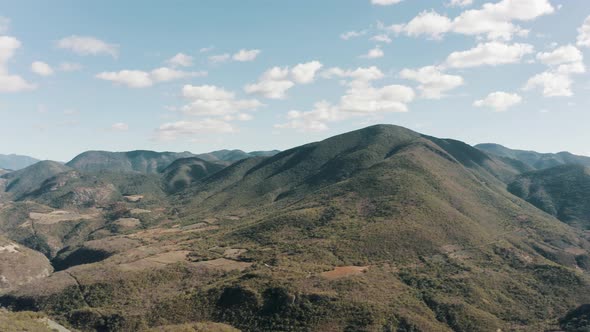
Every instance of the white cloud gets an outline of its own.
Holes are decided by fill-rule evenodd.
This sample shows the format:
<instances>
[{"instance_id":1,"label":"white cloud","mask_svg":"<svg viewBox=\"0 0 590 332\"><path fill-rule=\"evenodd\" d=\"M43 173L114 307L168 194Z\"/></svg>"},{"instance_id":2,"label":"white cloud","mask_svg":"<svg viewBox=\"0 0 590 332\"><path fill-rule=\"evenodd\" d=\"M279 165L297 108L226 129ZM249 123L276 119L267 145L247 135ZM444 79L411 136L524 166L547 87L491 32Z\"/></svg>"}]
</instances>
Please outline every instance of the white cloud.
<instances>
[{"instance_id":1,"label":"white cloud","mask_svg":"<svg viewBox=\"0 0 590 332\"><path fill-rule=\"evenodd\" d=\"M323 65L318 61L312 61L310 62L296 65L291 71L291 75L294 81L299 84L307 84L313 82L315 78L316 73L321 69Z\"/></svg>"},{"instance_id":2,"label":"white cloud","mask_svg":"<svg viewBox=\"0 0 590 332\"><path fill-rule=\"evenodd\" d=\"M329 79L335 77L346 78L350 78L354 81L368 82L374 80L383 79L384 75L380 69L375 66L369 67L360 67L354 70L344 70L337 67L328 69L322 73L322 76Z\"/></svg>"},{"instance_id":3,"label":"white cloud","mask_svg":"<svg viewBox=\"0 0 590 332\"><path fill-rule=\"evenodd\" d=\"M528 80L524 88L525 91L531 90L537 88L542 88L544 97L568 97L573 95L571 88L573 81L569 76L549 71L545 72L541 73L534 76Z\"/></svg>"},{"instance_id":4,"label":"white cloud","mask_svg":"<svg viewBox=\"0 0 590 332\"><path fill-rule=\"evenodd\" d=\"M531 90L537 88L542 88L544 97L568 97L573 95L572 87L573 81L572 75L577 74L581 74L586 72L586 68L583 62L583 56L582 52L572 45L566 45L557 48L550 52L537 53L537 59L549 67L547 71L536 75L530 78L524 86L524 90Z\"/></svg>"},{"instance_id":5,"label":"white cloud","mask_svg":"<svg viewBox=\"0 0 590 332\"><path fill-rule=\"evenodd\" d=\"M129 128L128 124L119 122L120 123L115 123L111 126L111 130L116 131L127 131Z\"/></svg>"},{"instance_id":6,"label":"white cloud","mask_svg":"<svg viewBox=\"0 0 590 332\"><path fill-rule=\"evenodd\" d=\"M117 84L121 84L133 88L144 88L149 87L159 82L164 82L191 77L197 77L206 76L208 73L202 71L196 72L187 72L165 67L160 67L149 72L137 70L123 70L116 72L103 72L96 75L96 78L111 81Z\"/></svg>"},{"instance_id":7,"label":"white cloud","mask_svg":"<svg viewBox=\"0 0 590 332\"><path fill-rule=\"evenodd\" d=\"M168 64L173 67L181 66L182 67L188 67L193 65L193 57L182 53L178 53L167 61Z\"/></svg>"},{"instance_id":8,"label":"white cloud","mask_svg":"<svg viewBox=\"0 0 590 332\"><path fill-rule=\"evenodd\" d=\"M370 59L374 59L383 57L384 55L384 53L379 46L369 50L367 54L361 55L360 58Z\"/></svg>"},{"instance_id":9,"label":"white cloud","mask_svg":"<svg viewBox=\"0 0 590 332\"><path fill-rule=\"evenodd\" d=\"M447 57L445 65L452 68L465 68L486 65L494 66L506 64L517 63L526 55L532 53L534 49L532 45L519 43L509 44L494 41L492 42L478 44L476 47L469 50L454 52Z\"/></svg>"},{"instance_id":10,"label":"white cloud","mask_svg":"<svg viewBox=\"0 0 590 332\"><path fill-rule=\"evenodd\" d=\"M583 24L579 29L578 27L577 45L581 47L590 47L590 16L588 16L585 20Z\"/></svg>"},{"instance_id":11,"label":"white cloud","mask_svg":"<svg viewBox=\"0 0 590 332\"><path fill-rule=\"evenodd\" d=\"M376 5L380 5L385 6L390 5L397 4L403 1L404 0L371 0L371 4Z\"/></svg>"},{"instance_id":12,"label":"white cloud","mask_svg":"<svg viewBox=\"0 0 590 332\"><path fill-rule=\"evenodd\" d=\"M509 108L521 103L523 98L517 94L498 91L489 94L486 98L476 101L472 104L476 107L485 107L492 108L494 111L499 112L505 111Z\"/></svg>"},{"instance_id":13,"label":"white cloud","mask_svg":"<svg viewBox=\"0 0 590 332\"><path fill-rule=\"evenodd\" d=\"M187 72L169 68L165 67L161 67L151 71L150 75L153 80L157 82L163 82L180 79L191 77L202 77L207 75L207 73L203 71L193 72Z\"/></svg>"},{"instance_id":14,"label":"white cloud","mask_svg":"<svg viewBox=\"0 0 590 332\"><path fill-rule=\"evenodd\" d=\"M79 55L101 55L103 54L110 55L113 57L117 57L118 53L118 45L108 43L94 37L87 36L83 36L71 35L73 36L66 37L62 39L57 42L57 48L68 49Z\"/></svg>"},{"instance_id":15,"label":"white cloud","mask_svg":"<svg viewBox=\"0 0 590 332\"><path fill-rule=\"evenodd\" d=\"M407 104L411 102L415 97L414 89L401 85L390 85L379 87L375 87L370 83L383 77L383 73L375 67L359 68L353 70L345 70L338 68L332 68L322 73L324 78L346 78L351 80L346 83L347 89L336 106L325 101L316 103L311 111L290 111L287 115L287 122L275 125L276 128L284 128L302 131L322 131L328 129L328 122L340 121L352 117L365 117L387 112L408 112Z\"/></svg>"},{"instance_id":16,"label":"white cloud","mask_svg":"<svg viewBox=\"0 0 590 332\"><path fill-rule=\"evenodd\" d=\"M365 35L367 32L367 30L364 30L360 31L349 31L341 34L340 37L341 39L346 40L359 37Z\"/></svg>"},{"instance_id":17,"label":"white cloud","mask_svg":"<svg viewBox=\"0 0 590 332\"><path fill-rule=\"evenodd\" d=\"M143 71L135 70L123 70L118 72L103 72L96 75L97 78L114 82L115 83L125 85L132 88L142 88L152 86L153 82L151 78L149 73Z\"/></svg>"},{"instance_id":18,"label":"white cloud","mask_svg":"<svg viewBox=\"0 0 590 332\"><path fill-rule=\"evenodd\" d=\"M7 36L0 36L0 93L10 93L36 89L35 85L28 82L18 75L13 75L9 74L7 68L6 68L8 60L12 58L17 50L21 45L20 41L13 37Z\"/></svg>"},{"instance_id":19,"label":"white cloud","mask_svg":"<svg viewBox=\"0 0 590 332\"><path fill-rule=\"evenodd\" d=\"M212 55L208 57L209 62L216 64L223 63L227 62L231 60L239 62L245 62L254 61L261 52L260 50L256 49L249 50L245 49L242 49L232 55L228 53L220 54L216 55Z\"/></svg>"},{"instance_id":20,"label":"white cloud","mask_svg":"<svg viewBox=\"0 0 590 332\"><path fill-rule=\"evenodd\" d=\"M182 96L191 102L181 108L182 112L189 115L198 115L219 116L237 113L243 111L254 110L263 105L257 99L236 99L234 93L219 87L210 85L203 85L199 86L185 85L182 90Z\"/></svg>"},{"instance_id":21,"label":"white cloud","mask_svg":"<svg viewBox=\"0 0 590 332\"><path fill-rule=\"evenodd\" d=\"M213 50L215 48L212 46L208 46L210 47L204 47L199 50L199 53L207 53Z\"/></svg>"},{"instance_id":22,"label":"white cloud","mask_svg":"<svg viewBox=\"0 0 590 332\"><path fill-rule=\"evenodd\" d=\"M507 40L511 39L514 34L519 32L521 28L515 25L512 21L531 21L541 16L553 13L555 9L548 0L503 0L496 3L485 3L481 9L473 10L467 10L453 20L453 31L457 33L468 35L485 35L490 39L503 39Z\"/></svg>"},{"instance_id":23,"label":"white cloud","mask_svg":"<svg viewBox=\"0 0 590 332\"><path fill-rule=\"evenodd\" d=\"M449 6L458 7L464 7L469 6L473 4L473 0L451 0L449 4L448 4Z\"/></svg>"},{"instance_id":24,"label":"white cloud","mask_svg":"<svg viewBox=\"0 0 590 332\"><path fill-rule=\"evenodd\" d=\"M439 39L452 28L451 20L447 17L439 14L434 11L423 11L405 25L404 30L409 36L418 37L416 36L426 35L434 39Z\"/></svg>"},{"instance_id":25,"label":"white cloud","mask_svg":"<svg viewBox=\"0 0 590 332\"><path fill-rule=\"evenodd\" d=\"M369 39L372 41L380 43L386 43L388 44L392 42L392 40L388 35L384 34L380 34L372 37Z\"/></svg>"},{"instance_id":26,"label":"white cloud","mask_svg":"<svg viewBox=\"0 0 590 332\"><path fill-rule=\"evenodd\" d=\"M484 36L491 40L510 40L515 35L526 37L529 31L522 28L514 23L514 21L531 21L541 16L553 13L555 9L548 0L502 0L495 3L486 3L479 9L464 10L459 16L451 19L434 11L425 11L420 13L406 24L395 24L388 27L380 25L379 28L390 33L398 34L404 32L410 36L418 36L425 35L434 39L439 39L447 33L452 32L459 34L474 36ZM452 0L449 5L457 6L470 5L473 1L465 0Z\"/></svg>"},{"instance_id":27,"label":"white cloud","mask_svg":"<svg viewBox=\"0 0 590 332\"><path fill-rule=\"evenodd\" d=\"M537 59L543 63L547 65L557 65L565 63L578 62L583 61L583 56L581 51L572 45L568 45L557 48L550 52L543 52L537 54Z\"/></svg>"},{"instance_id":28,"label":"white cloud","mask_svg":"<svg viewBox=\"0 0 590 332\"><path fill-rule=\"evenodd\" d=\"M81 64L77 63L65 62L63 62L58 66L58 70L66 72L71 72L80 70L84 67Z\"/></svg>"},{"instance_id":29,"label":"white cloud","mask_svg":"<svg viewBox=\"0 0 590 332\"><path fill-rule=\"evenodd\" d=\"M53 75L54 71L51 67L51 66L44 62L38 61L36 61L31 64L31 70L32 72L41 76L48 76Z\"/></svg>"},{"instance_id":30,"label":"white cloud","mask_svg":"<svg viewBox=\"0 0 590 332\"><path fill-rule=\"evenodd\" d=\"M162 140L175 140L182 136L196 136L206 134L222 134L235 132L236 130L231 124L223 120L207 118L202 120L194 121L180 121L162 124L156 131L156 138Z\"/></svg>"},{"instance_id":31,"label":"white cloud","mask_svg":"<svg viewBox=\"0 0 590 332\"><path fill-rule=\"evenodd\" d=\"M428 66L417 69L418 70L405 69L400 72L400 76L405 79L413 80L418 82L421 84L417 87L421 92L422 97L428 99L439 99L443 97L446 92L456 88L464 84L464 80L461 76L445 74L438 68L434 66Z\"/></svg>"},{"instance_id":32,"label":"white cloud","mask_svg":"<svg viewBox=\"0 0 590 332\"><path fill-rule=\"evenodd\" d=\"M255 60L257 56L261 53L261 51L257 49L248 50L244 49L241 49L231 57L234 61L243 62L247 62Z\"/></svg>"},{"instance_id":33,"label":"white cloud","mask_svg":"<svg viewBox=\"0 0 590 332\"><path fill-rule=\"evenodd\" d=\"M286 67L274 67L266 71L259 79L257 83L249 84L244 87L245 91L250 94L257 94L270 99L284 99L288 90L292 88L296 83L301 84L307 84L313 82L317 72L322 66L321 62L315 61L296 65L293 69Z\"/></svg>"}]
</instances>

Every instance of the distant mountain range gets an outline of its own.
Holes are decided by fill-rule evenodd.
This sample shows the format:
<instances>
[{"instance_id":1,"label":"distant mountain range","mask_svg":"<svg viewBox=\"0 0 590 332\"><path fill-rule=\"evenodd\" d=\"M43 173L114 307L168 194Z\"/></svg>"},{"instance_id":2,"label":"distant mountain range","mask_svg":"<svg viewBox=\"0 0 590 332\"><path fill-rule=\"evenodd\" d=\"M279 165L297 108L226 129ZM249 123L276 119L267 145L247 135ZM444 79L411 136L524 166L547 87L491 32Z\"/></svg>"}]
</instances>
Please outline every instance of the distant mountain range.
<instances>
[{"instance_id":1,"label":"distant mountain range","mask_svg":"<svg viewBox=\"0 0 590 332\"><path fill-rule=\"evenodd\" d=\"M533 170L538 170L566 164L573 164L577 165L590 166L590 157L575 155L569 152L549 153L541 153L533 151L516 150L508 148L498 144L488 144L478 144L475 147L485 152L493 154L501 157L510 158L522 162Z\"/></svg>"},{"instance_id":2,"label":"distant mountain range","mask_svg":"<svg viewBox=\"0 0 590 332\"><path fill-rule=\"evenodd\" d=\"M4 155L0 154L0 169L13 170L18 170L24 168L33 164L39 162L39 160L31 157L19 155L12 154L8 155Z\"/></svg>"}]
</instances>

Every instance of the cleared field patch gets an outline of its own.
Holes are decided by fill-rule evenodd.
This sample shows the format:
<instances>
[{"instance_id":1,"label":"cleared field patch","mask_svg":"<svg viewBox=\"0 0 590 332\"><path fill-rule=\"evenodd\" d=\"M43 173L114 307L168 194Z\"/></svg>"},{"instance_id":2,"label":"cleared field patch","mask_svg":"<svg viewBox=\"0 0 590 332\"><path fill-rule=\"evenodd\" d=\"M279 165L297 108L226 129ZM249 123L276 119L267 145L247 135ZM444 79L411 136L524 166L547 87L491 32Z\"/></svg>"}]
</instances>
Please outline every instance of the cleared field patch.
<instances>
[{"instance_id":1,"label":"cleared field patch","mask_svg":"<svg viewBox=\"0 0 590 332\"><path fill-rule=\"evenodd\" d=\"M133 228L138 227L141 223L139 219L133 218L120 218L114 222L115 225L122 228Z\"/></svg>"},{"instance_id":2,"label":"cleared field patch","mask_svg":"<svg viewBox=\"0 0 590 332\"><path fill-rule=\"evenodd\" d=\"M321 273L320 275L325 278L330 280L334 280L346 277L361 275L369 270L369 266L344 266L340 267L337 267L333 270Z\"/></svg>"},{"instance_id":3,"label":"cleared field patch","mask_svg":"<svg viewBox=\"0 0 590 332\"><path fill-rule=\"evenodd\" d=\"M82 214L71 211L58 210L46 213L31 212L28 217L37 224L42 224L49 225L54 224L65 221L78 221L86 219L91 219L95 218L99 215L98 213L86 214Z\"/></svg>"}]
</instances>

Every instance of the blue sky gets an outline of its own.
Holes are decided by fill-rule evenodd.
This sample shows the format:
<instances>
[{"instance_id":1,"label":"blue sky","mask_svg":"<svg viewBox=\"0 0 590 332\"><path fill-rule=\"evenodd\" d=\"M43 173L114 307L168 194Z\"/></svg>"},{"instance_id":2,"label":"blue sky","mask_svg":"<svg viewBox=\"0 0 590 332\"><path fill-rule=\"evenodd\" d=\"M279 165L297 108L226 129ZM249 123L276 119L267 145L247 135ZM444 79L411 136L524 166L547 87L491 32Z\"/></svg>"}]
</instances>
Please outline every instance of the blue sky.
<instances>
[{"instance_id":1,"label":"blue sky","mask_svg":"<svg viewBox=\"0 0 590 332\"><path fill-rule=\"evenodd\" d=\"M439 137L451 137L471 143L496 142L507 146L549 152L565 150L590 155L590 93L590 79L585 62L590 53L590 5L587 0L445 0L441 1L407 0L239 1L149 1L102 1L98 2L21 0L3 3L0 10L0 153L20 153L40 158L67 161L84 150L124 151L138 149L203 152L224 148L251 150L284 149L376 123L393 123Z\"/></svg>"}]
</instances>

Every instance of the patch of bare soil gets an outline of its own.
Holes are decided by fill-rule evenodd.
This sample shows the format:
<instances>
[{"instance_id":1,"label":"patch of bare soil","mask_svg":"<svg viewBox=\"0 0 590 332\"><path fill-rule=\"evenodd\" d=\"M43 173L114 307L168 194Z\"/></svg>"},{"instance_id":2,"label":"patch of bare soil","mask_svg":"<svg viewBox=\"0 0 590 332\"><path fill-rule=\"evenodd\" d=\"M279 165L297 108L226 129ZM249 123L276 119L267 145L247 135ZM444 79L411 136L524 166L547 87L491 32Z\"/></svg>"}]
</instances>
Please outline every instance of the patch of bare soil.
<instances>
[{"instance_id":1,"label":"patch of bare soil","mask_svg":"<svg viewBox=\"0 0 590 332\"><path fill-rule=\"evenodd\" d=\"M139 219L133 218L120 218L114 222L115 225L119 227L128 229L138 227L141 223Z\"/></svg>"},{"instance_id":2,"label":"patch of bare soil","mask_svg":"<svg viewBox=\"0 0 590 332\"><path fill-rule=\"evenodd\" d=\"M334 280L346 277L361 275L369 270L369 266L344 266L342 267L337 267L333 270L321 273L321 276L329 280Z\"/></svg>"},{"instance_id":3,"label":"patch of bare soil","mask_svg":"<svg viewBox=\"0 0 590 332\"><path fill-rule=\"evenodd\" d=\"M77 212L61 210L57 210L47 213L30 212L29 218L37 224L41 224L48 225L55 224L64 221L78 221L86 219L92 219L98 217L100 213L96 212L86 214L82 214Z\"/></svg>"},{"instance_id":4,"label":"patch of bare soil","mask_svg":"<svg viewBox=\"0 0 590 332\"><path fill-rule=\"evenodd\" d=\"M140 202L144 197L143 195L126 195L128 196L124 196L124 199L129 202L136 203L136 202Z\"/></svg>"}]
</instances>

